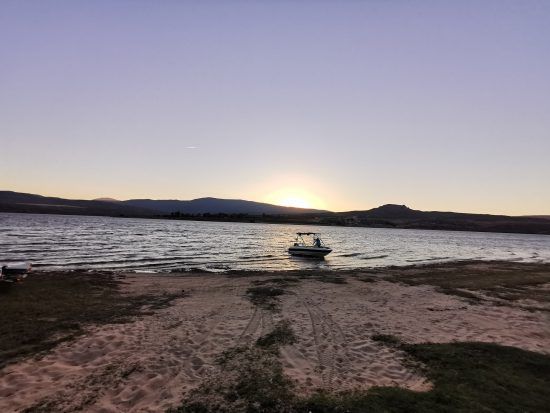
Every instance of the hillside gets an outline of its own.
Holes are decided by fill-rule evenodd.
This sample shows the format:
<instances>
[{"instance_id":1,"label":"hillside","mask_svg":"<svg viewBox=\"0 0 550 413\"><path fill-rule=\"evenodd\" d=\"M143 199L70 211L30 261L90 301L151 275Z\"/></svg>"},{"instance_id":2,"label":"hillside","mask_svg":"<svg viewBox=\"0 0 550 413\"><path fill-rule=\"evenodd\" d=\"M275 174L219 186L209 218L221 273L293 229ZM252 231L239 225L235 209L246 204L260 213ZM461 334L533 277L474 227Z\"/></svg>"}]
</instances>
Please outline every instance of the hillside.
<instances>
[{"instance_id":1,"label":"hillside","mask_svg":"<svg viewBox=\"0 0 550 413\"><path fill-rule=\"evenodd\" d=\"M365 227L494 232L542 234L550 234L550 219L540 216L516 217L512 216L414 210L404 205L396 205L390 204L364 211L334 212L286 207L251 201L230 199L202 198L188 201L139 199L120 201L109 198L98 200L73 200L7 191L0 191L0 212L40 213L137 217L151 217L194 220L250 222L282 223L316 225L356 226Z\"/></svg>"},{"instance_id":2,"label":"hillside","mask_svg":"<svg viewBox=\"0 0 550 413\"><path fill-rule=\"evenodd\" d=\"M550 234L550 221L544 218L534 217L518 217L499 215L428 211L422 211L411 209L403 205L393 205L389 204L369 210L345 212L336 214L344 225L375 227L406 228L450 230L469 231L494 232L529 233Z\"/></svg>"},{"instance_id":3,"label":"hillside","mask_svg":"<svg viewBox=\"0 0 550 413\"><path fill-rule=\"evenodd\" d=\"M72 200L54 197L46 197L38 195L8 191L0 191L0 212L34 213L41 214L93 215L102 216L116 216L139 217L152 216L156 212L144 208L113 202L108 202L96 200Z\"/></svg>"},{"instance_id":4,"label":"hillside","mask_svg":"<svg viewBox=\"0 0 550 413\"><path fill-rule=\"evenodd\" d=\"M182 214L224 214L273 215L287 215L320 213L327 212L311 209L304 209L280 206L264 203L242 200L210 198L202 198L188 201L176 200L163 200L137 199L121 201L110 198L100 198L92 200L74 200L8 191L0 191L0 212L42 213L84 215L128 216L141 217L164 215L178 212Z\"/></svg>"},{"instance_id":5,"label":"hillside","mask_svg":"<svg viewBox=\"0 0 550 413\"><path fill-rule=\"evenodd\" d=\"M122 204L158 211L167 214L178 212L184 214L202 214L206 213L213 214L239 214L260 215L265 214L269 215L318 213L327 212L318 210L287 207L251 201L232 199L223 199L207 197L187 201L181 200L163 200L137 199L122 201Z\"/></svg>"}]
</instances>

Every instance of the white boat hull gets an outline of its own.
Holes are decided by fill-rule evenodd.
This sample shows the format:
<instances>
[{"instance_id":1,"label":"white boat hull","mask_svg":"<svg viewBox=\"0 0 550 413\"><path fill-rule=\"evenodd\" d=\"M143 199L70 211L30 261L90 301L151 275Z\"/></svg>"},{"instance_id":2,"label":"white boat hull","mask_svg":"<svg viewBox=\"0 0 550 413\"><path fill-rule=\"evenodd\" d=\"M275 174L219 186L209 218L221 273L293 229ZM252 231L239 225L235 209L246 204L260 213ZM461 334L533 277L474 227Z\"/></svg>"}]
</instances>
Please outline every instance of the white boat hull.
<instances>
[{"instance_id":1,"label":"white boat hull","mask_svg":"<svg viewBox=\"0 0 550 413\"><path fill-rule=\"evenodd\" d=\"M6 265L2 265L0 269L0 281L8 282L12 282L21 280L27 277L27 273L31 270L32 266L30 263L26 263L15 263Z\"/></svg>"},{"instance_id":2,"label":"white boat hull","mask_svg":"<svg viewBox=\"0 0 550 413\"><path fill-rule=\"evenodd\" d=\"M321 258L327 255L332 251L330 248L322 247L295 246L288 248L288 253L292 255L301 256L314 257Z\"/></svg>"}]
</instances>

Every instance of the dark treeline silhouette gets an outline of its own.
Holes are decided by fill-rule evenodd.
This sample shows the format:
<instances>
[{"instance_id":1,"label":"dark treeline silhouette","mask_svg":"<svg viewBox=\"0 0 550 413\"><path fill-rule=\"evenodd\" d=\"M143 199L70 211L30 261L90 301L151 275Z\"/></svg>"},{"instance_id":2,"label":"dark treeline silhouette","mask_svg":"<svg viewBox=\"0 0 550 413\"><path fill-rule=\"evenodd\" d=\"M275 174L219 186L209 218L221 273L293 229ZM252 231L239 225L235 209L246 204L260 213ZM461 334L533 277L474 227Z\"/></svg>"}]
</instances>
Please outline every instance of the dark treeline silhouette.
<instances>
[{"instance_id":1,"label":"dark treeline silhouette","mask_svg":"<svg viewBox=\"0 0 550 413\"><path fill-rule=\"evenodd\" d=\"M387 205L364 211L335 212L285 207L243 200L228 200L212 198L204 198L188 201L167 200L169 201L139 200L120 201L112 200L72 200L6 191L0 191L0 212L67 214L74 215L96 215L120 217L137 217L182 220L266 223L349 226L366 227L494 232L538 234L550 234L550 221L547 217L537 216L511 217L513 216L413 210L403 205Z\"/></svg>"},{"instance_id":2,"label":"dark treeline silhouette","mask_svg":"<svg viewBox=\"0 0 550 413\"><path fill-rule=\"evenodd\" d=\"M517 217L483 214L475 214L432 211L428 212L414 210L402 205L386 205L366 211L356 211L336 213L332 212L296 214L262 214L258 215L248 214L207 213L199 214L191 214L176 212L162 216L161 218L202 221L277 223L334 226L347 226L381 228L423 229L436 230L494 232L539 234L550 234L550 220L543 218Z\"/></svg>"}]
</instances>

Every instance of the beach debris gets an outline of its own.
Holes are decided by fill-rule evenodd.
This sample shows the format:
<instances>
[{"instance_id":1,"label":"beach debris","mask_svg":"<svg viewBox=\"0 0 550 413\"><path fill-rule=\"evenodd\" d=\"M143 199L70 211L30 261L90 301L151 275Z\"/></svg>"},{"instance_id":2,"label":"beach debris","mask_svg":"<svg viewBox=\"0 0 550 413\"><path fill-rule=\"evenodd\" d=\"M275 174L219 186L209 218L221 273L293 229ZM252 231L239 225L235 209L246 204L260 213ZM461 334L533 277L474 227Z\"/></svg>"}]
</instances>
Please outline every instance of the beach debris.
<instances>
[{"instance_id":1,"label":"beach debris","mask_svg":"<svg viewBox=\"0 0 550 413\"><path fill-rule=\"evenodd\" d=\"M16 263L8 264L0 266L0 281L5 282L17 282L25 279L32 268L31 264L27 262L20 262Z\"/></svg>"}]
</instances>

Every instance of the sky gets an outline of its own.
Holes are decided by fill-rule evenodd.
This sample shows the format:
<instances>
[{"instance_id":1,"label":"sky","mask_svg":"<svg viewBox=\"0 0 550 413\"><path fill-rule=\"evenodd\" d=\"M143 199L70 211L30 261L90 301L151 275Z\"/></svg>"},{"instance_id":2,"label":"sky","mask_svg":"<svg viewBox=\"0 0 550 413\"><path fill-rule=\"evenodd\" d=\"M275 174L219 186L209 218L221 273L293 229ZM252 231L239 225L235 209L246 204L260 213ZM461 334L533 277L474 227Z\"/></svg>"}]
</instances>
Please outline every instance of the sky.
<instances>
[{"instance_id":1,"label":"sky","mask_svg":"<svg viewBox=\"0 0 550 413\"><path fill-rule=\"evenodd\" d=\"M405 204L416 209L510 214L550 214L550 1L304 1L24 1L0 1L0 189L82 199L102 197L172 199L190 199L207 196L244 199L341 211L372 208L387 203Z\"/></svg>"}]
</instances>

